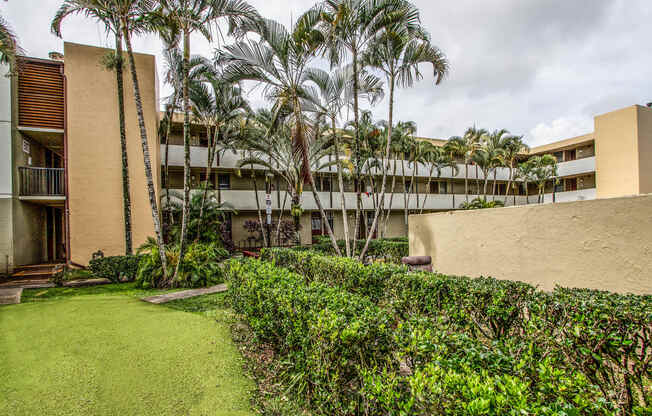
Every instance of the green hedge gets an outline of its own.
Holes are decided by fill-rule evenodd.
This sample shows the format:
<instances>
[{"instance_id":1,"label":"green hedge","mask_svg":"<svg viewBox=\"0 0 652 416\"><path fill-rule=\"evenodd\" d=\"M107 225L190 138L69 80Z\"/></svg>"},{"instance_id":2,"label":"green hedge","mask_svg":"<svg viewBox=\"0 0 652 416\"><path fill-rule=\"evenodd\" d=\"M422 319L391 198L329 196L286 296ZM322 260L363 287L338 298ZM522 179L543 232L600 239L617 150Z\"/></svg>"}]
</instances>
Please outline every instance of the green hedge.
<instances>
[{"instance_id":1,"label":"green hedge","mask_svg":"<svg viewBox=\"0 0 652 416\"><path fill-rule=\"evenodd\" d=\"M133 255L129 256L113 256L94 259L89 261L89 269L95 277L100 277L107 278L113 282L119 282L121 275L126 276L129 280L133 280L137 274L139 263L142 257L138 255Z\"/></svg>"},{"instance_id":2,"label":"green hedge","mask_svg":"<svg viewBox=\"0 0 652 416\"><path fill-rule=\"evenodd\" d=\"M370 240L369 246L365 257L370 257L375 260L380 260L393 263L400 264L402 258L409 255L409 244L405 237L386 239L376 239ZM306 248L323 254L334 255L335 252L329 238L320 237L318 243ZM360 253L366 241L364 240L357 240L356 245L356 253ZM338 240L338 246L343 254L345 251L345 244L343 240Z\"/></svg>"},{"instance_id":3,"label":"green hedge","mask_svg":"<svg viewBox=\"0 0 652 416\"><path fill-rule=\"evenodd\" d=\"M386 365L387 360L391 360L393 319L390 313L376 306L364 297L353 295L344 290L315 282L307 284L303 277L286 269L276 267L271 263L248 259L240 261L230 260L226 269L226 277L229 284L228 295L235 310L244 316L260 341L272 345L282 360L290 365L290 370L285 376L289 391L311 408L318 409L320 414L336 414L340 415L363 414L365 407L361 371Z\"/></svg>"},{"instance_id":4,"label":"green hedge","mask_svg":"<svg viewBox=\"0 0 652 416\"><path fill-rule=\"evenodd\" d=\"M574 410L568 414L608 414L610 403L619 407L622 413L644 413L652 404L650 396L650 357L652 353L652 296L623 295L591 290L558 288L549 294L524 283L486 278L473 279L421 272L411 273L401 267L381 264L364 266L350 259L324 256L314 252L276 249L263 252L262 259L281 267L286 267L302 275L304 282L316 281L366 297L389 312L401 322L424 319L431 327L413 327L399 337L409 343L396 353L403 357L412 375L374 378L379 374L366 373L367 381L378 384L380 380L387 380L387 385L381 383L376 390L365 390L369 396L381 401L383 395L399 394L394 389L400 386L401 395L409 394L402 389L423 383L422 388L442 374L424 371L430 362L443 363L441 332L457 340L465 340L465 346L478 354L463 353L469 357L484 358L472 369L476 372L486 372L488 376L477 379L476 374L463 367L450 368L451 376L490 384L508 382L502 376L516 377L528 387L529 401L543 405L541 409L529 408L536 414L557 414L552 410L571 405ZM381 413L402 414L397 408L385 408ZM446 414L466 414L458 410L440 410ZM491 407L491 414L500 414L499 407ZM547 387L544 380L558 380ZM557 386L566 386L564 391L556 391ZM444 400L465 400L463 396ZM545 408L546 400L555 405ZM413 395L424 393L410 390ZM405 400L417 399L408 395ZM583 405L588 400L592 406ZM398 339L393 344L401 345Z\"/></svg>"}]
</instances>

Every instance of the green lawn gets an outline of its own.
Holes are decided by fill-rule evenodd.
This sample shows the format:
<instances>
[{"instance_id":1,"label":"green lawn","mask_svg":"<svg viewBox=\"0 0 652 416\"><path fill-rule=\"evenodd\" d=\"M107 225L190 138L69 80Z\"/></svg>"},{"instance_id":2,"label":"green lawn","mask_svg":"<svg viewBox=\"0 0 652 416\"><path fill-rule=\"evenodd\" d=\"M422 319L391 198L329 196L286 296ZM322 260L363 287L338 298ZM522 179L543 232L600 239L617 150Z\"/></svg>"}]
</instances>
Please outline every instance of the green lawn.
<instances>
[{"instance_id":1,"label":"green lawn","mask_svg":"<svg viewBox=\"0 0 652 416\"><path fill-rule=\"evenodd\" d=\"M243 375L241 358L231 339L229 327L230 314L225 308L222 295L211 295L196 299L173 303L168 307L148 304L137 299L143 292L130 285L109 285L101 287L69 290L64 288L25 291L24 304L0 307L0 415L250 415L249 394L254 384Z\"/></svg>"}]
</instances>

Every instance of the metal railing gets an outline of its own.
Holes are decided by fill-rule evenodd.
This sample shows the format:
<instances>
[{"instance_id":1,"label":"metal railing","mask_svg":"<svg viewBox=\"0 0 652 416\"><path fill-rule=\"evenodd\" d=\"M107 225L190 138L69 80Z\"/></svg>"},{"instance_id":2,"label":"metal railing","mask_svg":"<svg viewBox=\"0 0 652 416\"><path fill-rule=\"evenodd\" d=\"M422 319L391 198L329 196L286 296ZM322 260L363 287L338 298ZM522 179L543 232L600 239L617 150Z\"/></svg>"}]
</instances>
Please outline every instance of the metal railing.
<instances>
[{"instance_id":1,"label":"metal railing","mask_svg":"<svg viewBox=\"0 0 652 416\"><path fill-rule=\"evenodd\" d=\"M19 167L20 179L20 196L65 196L64 175L64 168L23 167Z\"/></svg>"}]
</instances>

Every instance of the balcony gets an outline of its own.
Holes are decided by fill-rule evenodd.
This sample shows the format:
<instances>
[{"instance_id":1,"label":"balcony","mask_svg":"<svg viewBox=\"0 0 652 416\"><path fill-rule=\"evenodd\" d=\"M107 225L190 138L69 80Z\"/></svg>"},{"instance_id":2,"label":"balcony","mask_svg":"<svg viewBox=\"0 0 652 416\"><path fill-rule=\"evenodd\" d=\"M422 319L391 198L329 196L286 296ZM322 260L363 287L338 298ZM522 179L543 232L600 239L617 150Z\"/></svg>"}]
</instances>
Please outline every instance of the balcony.
<instances>
[{"instance_id":1,"label":"balcony","mask_svg":"<svg viewBox=\"0 0 652 416\"><path fill-rule=\"evenodd\" d=\"M56 201L65 201L65 193L64 168L23 167L19 167L20 184L19 193L20 199L39 203L44 203L50 205L58 205Z\"/></svg>"}]
</instances>

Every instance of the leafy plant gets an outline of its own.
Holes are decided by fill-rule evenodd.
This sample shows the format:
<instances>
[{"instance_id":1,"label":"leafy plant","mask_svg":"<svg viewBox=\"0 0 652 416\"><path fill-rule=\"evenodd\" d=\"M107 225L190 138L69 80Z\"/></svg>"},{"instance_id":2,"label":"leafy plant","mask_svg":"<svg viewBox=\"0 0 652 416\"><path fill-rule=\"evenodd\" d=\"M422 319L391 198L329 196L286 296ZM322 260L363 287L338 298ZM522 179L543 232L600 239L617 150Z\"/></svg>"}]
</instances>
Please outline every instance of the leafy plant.
<instances>
[{"instance_id":1,"label":"leafy plant","mask_svg":"<svg viewBox=\"0 0 652 416\"><path fill-rule=\"evenodd\" d=\"M94 276L107 278L114 283L118 283L123 276L132 281L136 277L141 256L137 255L132 255L130 256L115 256L95 258L89 261L89 269Z\"/></svg>"}]
</instances>

